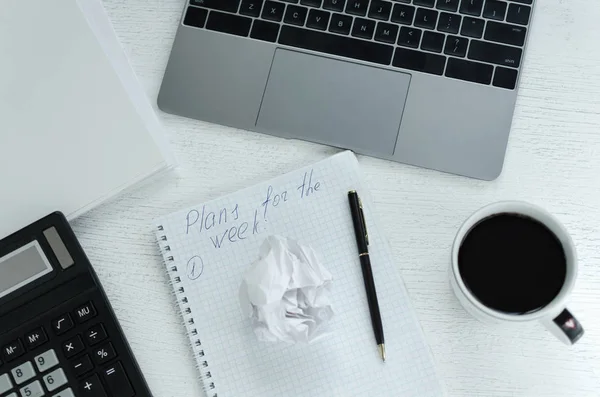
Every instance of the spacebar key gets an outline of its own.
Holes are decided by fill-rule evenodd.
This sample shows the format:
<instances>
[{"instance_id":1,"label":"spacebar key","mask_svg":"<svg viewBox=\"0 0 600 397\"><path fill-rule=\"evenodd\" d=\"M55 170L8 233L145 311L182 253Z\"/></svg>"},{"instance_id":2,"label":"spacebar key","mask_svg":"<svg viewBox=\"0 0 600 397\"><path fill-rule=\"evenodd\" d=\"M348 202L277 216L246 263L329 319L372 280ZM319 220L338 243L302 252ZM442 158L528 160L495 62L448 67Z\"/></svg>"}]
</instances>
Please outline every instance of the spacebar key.
<instances>
[{"instance_id":1,"label":"spacebar key","mask_svg":"<svg viewBox=\"0 0 600 397\"><path fill-rule=\"evenodd\" d=\"M279 38L279 43L285 45L346 57L380 64L389 65L391 61L393 50L392 46L345 37L303 29L284 25L281 30Z\"/></svg>"}]
</instances>

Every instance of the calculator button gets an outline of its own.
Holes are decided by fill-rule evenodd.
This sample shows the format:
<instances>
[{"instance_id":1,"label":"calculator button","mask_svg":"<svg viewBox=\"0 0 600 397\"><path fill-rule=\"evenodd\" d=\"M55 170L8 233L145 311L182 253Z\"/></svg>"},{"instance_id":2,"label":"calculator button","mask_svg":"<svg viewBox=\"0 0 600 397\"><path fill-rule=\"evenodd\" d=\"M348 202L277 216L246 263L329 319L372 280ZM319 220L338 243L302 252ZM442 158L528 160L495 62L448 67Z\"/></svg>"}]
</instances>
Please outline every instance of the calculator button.
<instances>
[{"instance_id":1,"label":"calculator button","mask_svg":"<svg viewBox=\"0 0 600 397\"><path fill-rule=\"evenodd\" d=\"M2 374L4 375L0 375L0 394L4 393L12 388L12 383L8 374Z\"/></svg>"},{"instance_id":2,"label":"calculator button","mask_svg":"<svg viewBox=\"0 0 600 397\"><path fill-rule=\"evenodd\" d=\"M125 372L121 363L122 362L118 362L113 365L107 368L103 371L103 375L109 390L113 395L121 397L133 397L135 393Z\"/></svg>"},{"instance_id":3,"label":"calculator button","mask_svg":"<svg viewBox=\"0 0 600 397\"><path fill-rule=\"evenodd\" d=\"M52 321L52 328L56 335L60 335L63 334L72 328L73 328L73 322L70 315L69 314L65 314L60 317Z\"/></svg>"},{"instance_id":4,"label":"calculator button","mask_svg":"<svg viewBox=\"0 0 600 397\"><path fill-rule=\"evenodd\" d=\"M92 303L90 302L89 302L84 305L81 306L75 310L75 316L76 320L78 323L82 323L87 321L96 316L96 311Z\"/></svg>"},{"instance_id":5,"label":"calculator button","mask_svg":"<svg viewBox=\"0 0 600 397\"><path fill-rule=\"evenodd\" d=\"M53 367L59 363L59 361L54 350L51 349L35 357L34 360L35 363L39 372L42 373L48 370Z\"/></svg>"},{"instance_id":6,"label":"calculator button","mask_svg":"<svg viewBox=\"0 0 600 397\"><path fill-rule=\"evenodd\" d=\"M47 335L42 327L41 327L25 335L25 341L29 349L33 349L39 346L48 341Z\"/></svg>"},{"instance_id":7,"label":"calculator button","mask_svg":"<svg viewBox=\"0 0 600 397\"><path fill-rule=\"evenodd\" d=\"M41 397L45 394L44 393L41 383L38 381L36 381L20 389L20 393L22 397Z\"/></svg>"},{"instance_id":8,"label":"calculator button","mask_svg":"<svg viewBox=\"0 0 600 397\"><path fill-rule=\"evenodd\" d=\"M2 354L6 361L8 362L15 359L23 354L24 354L24 348L21 341L18 339L2 347Z\"/></svg>"},{"instance_id":9,"label":"calculator button","mask_svg":"<svg viewBox=\"0 0 600 397\"><path fill-rule=\"evenodd\" d=\"M67 383L67 379L64 372L60 367L58 369L44 376L43 379L46 387L50 392L55 390Z\"/></svg>"},{"instance_id":10,"label":"calculator button","mask_svg":"<svg viewBox=\"0 0 600 397\"><path fill-rule=\"evenodd\" d=\"M13 393L10 394L5 397L18 397L18 396L17 394L13 392Z\"/></svg>"},{"instance_id":11,"label":"calculator button","mask_svg":"<svg viewBox=\"0 0 600 397\"><path fill-rule=\"evenodd\" d=\"M53 397L75 397L71 388L68 388L52 396Z\"/></svg>"},{"instance_id":12,"label":"calculator button","mask_svg":"<svg viewBox=\"0 0 600 397\"><path fill-rule=\"evenodd\" d=\"M107 362L116 357L116 353L111 343L109 343L93 351L93 357L97 364L101 365Z\"/></svg>"},{"instance_id":13,"label":"calculator button","mask_svg":"<svg viewBox=\"0 0 600 397\"><path fill-rule=\"evenodd\" d=\"M107 338L107 334L102 324L97 324L89 329L85 334L85 336L87 343L91 346L92 346L102 341Z\"/></svg>"},{"instance_id":14,"label":"calculator button","mask_svg":"<svg viewBox=\"0 0 600 397\"><path fill-rule=\"evenodd\" d=\"M80 383L79 394L80 397L106 397L106 394L100 382L98 375L96 374L86 379Z\"/></svg>"},{"instance_id":15,"label":"calculator button","mask_svg":"<svg viewBox=\"0 0 600 397\"><path fill-rule=\"evenodd\" d=\"M17 385L21 384L29 380L35 376L35 371L33 365L29 362L25 362L19 366L12 369L11 372L14 379Z\"/></svg>"},{"instance_id":16,"label":"calculator button","mask_svg":"<svg viewBox=\"0 0 600 397\"><path fill-rule=\"evenodd\" d=\"M77 377L78 377L90 371L94 366L89 356L90 355L84 355L78 359L73 362L73 370Z\"/></svg>"},{"instance_id":17,"label":"calculator button","mask_svg":"<svg viewBox=\"0 0 600 397\"><path fill-rule=\"evenodd\" d=\"M75 336L75 337L63 342L62 347L64 355L68 358L72 357L84 350L84 345L79 335Z\"/></svg>"}]
</instances>

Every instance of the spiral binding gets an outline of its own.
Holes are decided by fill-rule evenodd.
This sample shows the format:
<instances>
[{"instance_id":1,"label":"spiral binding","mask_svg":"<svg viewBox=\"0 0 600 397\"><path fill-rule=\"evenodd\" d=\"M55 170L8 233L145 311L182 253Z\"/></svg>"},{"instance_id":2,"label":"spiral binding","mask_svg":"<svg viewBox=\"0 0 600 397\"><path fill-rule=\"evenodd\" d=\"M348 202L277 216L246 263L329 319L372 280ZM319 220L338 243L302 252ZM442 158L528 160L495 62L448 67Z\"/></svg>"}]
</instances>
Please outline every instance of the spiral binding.
<instances>
[{"instance_id":1,"label":"spiral binding","mask_svg":"<svg viewBox=\"0 0 600 397\"><path fill-rule=\"evenodd\" d=\"M200 373L204 390L207 396L212 397L218 397L215 384L211 381L212 375L209 369L209 364L204 351L201 340L198 337L198 333L197 329L193 327L194 320L191 308L188 305L189 301L185 294L185 290L183 286L175 286L181 283L181 278L178 274L178 267L172 263L176 261L171 254L171 248L168 244L168 239L163 226L159 225L157 228L159 232L158 236L166 267L171 283L174 287L176 298L184 324L191 342L191 346L194 353L197 368Z\"/></svg>"}]
</instances>

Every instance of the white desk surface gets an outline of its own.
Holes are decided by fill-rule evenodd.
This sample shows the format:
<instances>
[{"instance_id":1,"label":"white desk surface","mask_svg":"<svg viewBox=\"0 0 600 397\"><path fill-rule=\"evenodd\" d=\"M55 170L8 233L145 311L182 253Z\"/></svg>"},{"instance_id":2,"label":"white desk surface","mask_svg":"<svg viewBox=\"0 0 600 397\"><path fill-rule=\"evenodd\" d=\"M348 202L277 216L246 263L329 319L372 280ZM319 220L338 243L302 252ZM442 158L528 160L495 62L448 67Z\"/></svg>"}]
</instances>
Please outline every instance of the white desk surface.
<instances>
[{"instance_id":1,"label":"white desk surface","mask_svg":"<svg viewBox=\"0 0 600 397\"><path fill-rule=\"evenodd\" d=\"M423 328L451 397L566 396L600 396L600 48L600 2L587 0L540 0L534 23L503 174L495 182L483 182L361 156L360 161L372 189L377 208ZM151 227L151 219L180 208L220 196L334 154L336 149L298 141L281 139L159 113L181 165L171 177L130 192L76 220L74 228L97 271L155 396L202 396L202 390ZM475 210L488 203L505 199L522 199L540 204L558 216L572 233L580 258L580 275L570 305L587 330L583 339L572 349L562 345L536 322L510 330L481 325L467 315L453 296L446 279L451 245L458 226ZM184 4L183 0L107 0L103 1L117 33L148 96L155 101Z\"/></svg>"}]
</instances>

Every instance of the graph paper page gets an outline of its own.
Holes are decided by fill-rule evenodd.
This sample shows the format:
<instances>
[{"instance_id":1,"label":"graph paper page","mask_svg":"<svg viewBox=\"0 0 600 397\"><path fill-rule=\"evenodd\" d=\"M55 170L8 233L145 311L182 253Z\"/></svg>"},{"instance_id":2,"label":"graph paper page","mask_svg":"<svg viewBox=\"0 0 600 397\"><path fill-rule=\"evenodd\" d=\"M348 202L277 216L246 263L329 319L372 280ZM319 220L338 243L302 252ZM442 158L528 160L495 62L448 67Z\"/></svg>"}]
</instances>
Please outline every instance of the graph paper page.
<instances>
[{"instance_id":1,"label":"graph paper page","mask_svg":"<svg viewBox=\"0 0 600 397\"><path fill-rule=\"evenodd\" d=\"M440 397L445 395L436 373L433 361L386 240L377 226L369 194L363 182L356 157L350 152L344 152L312 165L218 199L183 210L157 220L159 239L164 235L169 248L164 257L169 269L177 268L176 296L188 298L182 309L190 307L190 313L184 314L188 331L197 330L197 335L190 335L193 345L198 339L202 345L196 347L198 365L206 384L212 384L208 395L221 397L240 396L364 396ZM334 278L331 299L335 313L329 336L310 345L271 344L258 341L239 304L239 289L245 270L258 258L260 246L267 236L275 234L295 239L314 248ZM383 363L378 353L371 322L347 197L348 190L356 190L362 198L370 240L369 247L386 340L387 361Z\"/></svg>"}]
</instances>

